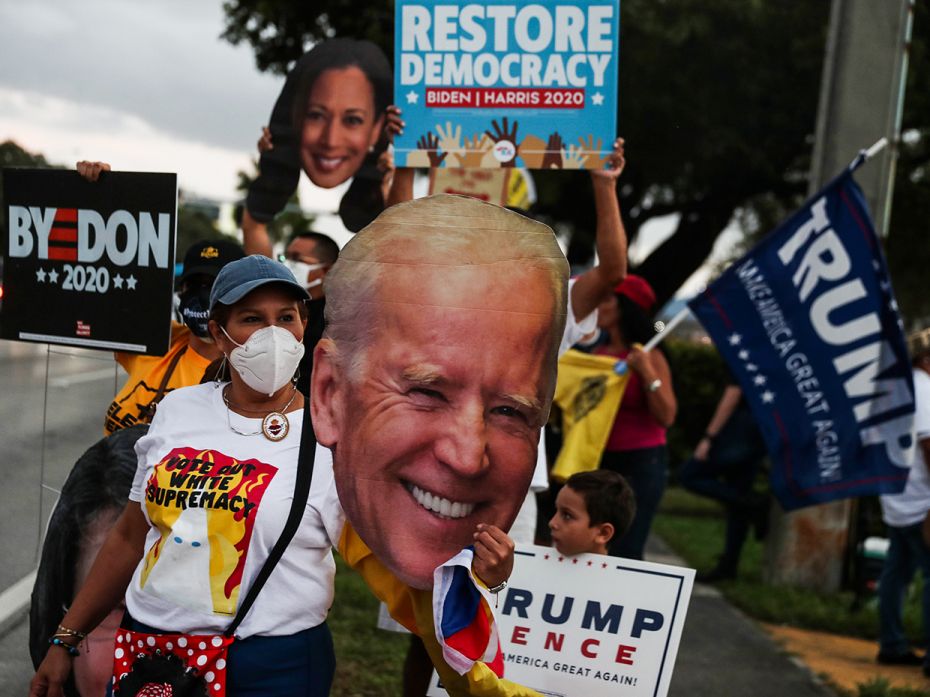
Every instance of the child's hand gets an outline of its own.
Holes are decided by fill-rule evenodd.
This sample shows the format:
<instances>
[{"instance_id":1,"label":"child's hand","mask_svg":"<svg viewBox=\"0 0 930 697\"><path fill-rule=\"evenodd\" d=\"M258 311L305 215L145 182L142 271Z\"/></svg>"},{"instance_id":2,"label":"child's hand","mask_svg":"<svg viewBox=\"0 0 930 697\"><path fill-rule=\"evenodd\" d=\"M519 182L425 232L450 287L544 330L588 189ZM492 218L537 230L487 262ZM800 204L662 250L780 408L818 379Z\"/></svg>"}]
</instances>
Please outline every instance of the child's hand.
<instances>
[{"instance_id":1,"label":"child's hand","mask_svg":"<svg viewBox=\"0 0 930 697\"><path fill-rule=\"evenodd\" d=\"M507 534L494 525L479 523L474 536L474 542L475 554L472 566L473 572L489 589L498 586L509 578L512 572L514 560L514 542Z\"/></svg>"}]
</instances>

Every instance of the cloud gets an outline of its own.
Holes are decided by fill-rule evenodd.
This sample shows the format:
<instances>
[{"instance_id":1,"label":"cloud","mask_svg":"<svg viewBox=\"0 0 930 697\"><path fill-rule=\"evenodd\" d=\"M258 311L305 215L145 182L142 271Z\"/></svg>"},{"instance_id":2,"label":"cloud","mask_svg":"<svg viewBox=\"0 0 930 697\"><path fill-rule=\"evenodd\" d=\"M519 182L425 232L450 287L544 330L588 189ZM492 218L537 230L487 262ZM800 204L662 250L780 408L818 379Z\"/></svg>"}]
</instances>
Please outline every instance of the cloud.
<instances>
[{"instance_id":1,"label":"cloud","mask_svg":"<svg viewBox=\"0 0 930 697\"><path fill-rule=\"evenodd\" d=\"M183 138L160 130L141 118L100 106L91 107L61 98L0 88L0 140L12 140L29 151L43 154L50 162L70 166L82 159L109 161L117 170L179 172L179 187L219 200L229 200L235 197L236 173L240 169L251 170L248 151L221 147Z\"/></svg>"},{"instance_id":2,"label":"cloud","mask_svg":"<svg viewBox=\"0 0 930 697\"><path fill-rule=\"evenodd\" d=\"M283 77L258 73L249 46L234 47L218 38L224 26L221 4L170 0L154 3L129 3L117 0L83 0L79 3L64 3L47 0L31 0L27 3L0 2L0 42L8 59L0 62L0 87L62 98L91 108L98 106L139 117L165 132L213 146L251 151L283 82Z\"/></svg>"}]
</instances>

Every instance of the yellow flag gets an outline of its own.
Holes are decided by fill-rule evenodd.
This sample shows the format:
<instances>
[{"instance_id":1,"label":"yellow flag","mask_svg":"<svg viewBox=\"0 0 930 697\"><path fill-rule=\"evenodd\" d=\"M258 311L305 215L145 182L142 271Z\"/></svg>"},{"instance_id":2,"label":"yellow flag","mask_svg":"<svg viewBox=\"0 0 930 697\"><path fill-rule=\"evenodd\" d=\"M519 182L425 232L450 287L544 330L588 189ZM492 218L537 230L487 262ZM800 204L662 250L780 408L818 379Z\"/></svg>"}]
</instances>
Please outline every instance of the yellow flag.
<instances>
[{"instance_id":1,"label":"yellow flag","mask_svg":"<svg viewBox=\"0 0 930 697\"><path fill-rule=\"evenodd\" d=\"M613 371L618 359L613 357L588 354L574 350L568 350L559 361L557 383L554 400L562 411L563 445L552 472L553 479L564 481L577 472L597 469L616 416L628 379L629 372L619 375Z\"/></svg>"}]
</instances>

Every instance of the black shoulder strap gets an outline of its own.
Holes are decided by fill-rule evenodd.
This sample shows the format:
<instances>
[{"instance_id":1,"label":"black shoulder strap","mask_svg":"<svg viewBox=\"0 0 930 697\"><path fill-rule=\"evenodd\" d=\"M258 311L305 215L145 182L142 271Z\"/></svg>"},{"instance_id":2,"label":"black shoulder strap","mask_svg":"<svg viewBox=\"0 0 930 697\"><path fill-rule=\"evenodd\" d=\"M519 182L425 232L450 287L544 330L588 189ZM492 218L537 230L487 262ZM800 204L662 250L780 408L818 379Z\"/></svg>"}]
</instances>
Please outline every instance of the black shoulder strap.
<instances>
[{"instance_id":1,"label":"black shoulder strap","mask_svg":"<svg viewBox=\"0 0 930 697\"><path fill-rule=\"evenodd\" d=\"M310 415L309 400L305 401L301 440L298 455L298 467L293 502L284 529L242 602L234 619L224 633L227 636L232 636L249 611L261 589L277 564L294 535L301 521L308 500L315 459L316 440Z\"/></svg>"}]
</instances>

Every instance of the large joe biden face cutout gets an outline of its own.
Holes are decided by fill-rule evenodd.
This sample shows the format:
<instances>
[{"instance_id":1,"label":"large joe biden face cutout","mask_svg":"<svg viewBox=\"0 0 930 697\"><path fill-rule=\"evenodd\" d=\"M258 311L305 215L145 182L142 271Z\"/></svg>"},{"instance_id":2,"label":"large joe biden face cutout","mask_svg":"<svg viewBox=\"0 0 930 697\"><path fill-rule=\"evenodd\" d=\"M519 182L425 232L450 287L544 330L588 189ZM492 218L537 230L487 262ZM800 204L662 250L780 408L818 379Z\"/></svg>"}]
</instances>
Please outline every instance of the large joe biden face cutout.
<instances>
[{"instance_id":1,"label":"large joe biden face cutout","mask_svg":"<svg viewBox=\"0 0 930 697\"><path fill-rule=\"evenodd\" d=\"M535 464L540 429L547 416L555 381L556 347L563 328L566 265L549 229L513 213L461 197L439 196L406 204L387 211L346 248L327 280L329 328L315 355L311 402L318 440L332 449L336 488L348 519L362 539L398 578L417 588L431 588L434 569L470 544L478 522L509 529L526 494Z\"/></svg>"}]
</instances>

